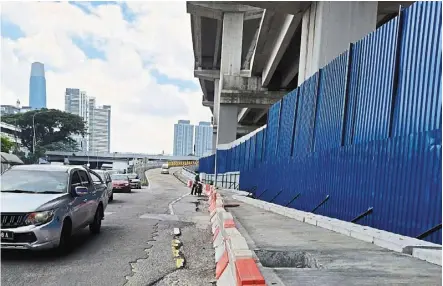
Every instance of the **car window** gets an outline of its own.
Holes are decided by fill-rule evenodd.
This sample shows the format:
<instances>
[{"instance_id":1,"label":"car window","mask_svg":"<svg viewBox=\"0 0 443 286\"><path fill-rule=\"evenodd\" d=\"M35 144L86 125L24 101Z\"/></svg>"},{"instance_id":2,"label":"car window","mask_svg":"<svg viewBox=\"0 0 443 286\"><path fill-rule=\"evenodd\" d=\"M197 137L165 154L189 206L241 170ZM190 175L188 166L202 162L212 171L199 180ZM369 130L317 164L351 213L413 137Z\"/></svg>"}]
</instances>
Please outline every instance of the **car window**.
<instances>
[{"instance_id":1,"label":"car window","mask_svg":"<svg viewBox=\"0 0 443 286\"><path fill-rule=\"evenodd\" d=\"M90 175L95 185L96 184L101 184L103 183L102 178L98 176L93 173L90 173Z\"/></svg>"},{"instance_id":2,"label":"car window","mask_svg":"<svg viewBox=\"0 0 443 286\"><path fill-rule=\"evenodd\" d=\"M65 171L28 170L16 169L11 169L1 174L1 192L7 192L16 191L18 190L28 192L49 192L66 193L68 189L67 186L69 177L67 172Z\"/></svg>"},{"instance_id":3,"label":"car window","mask_svg":"<svg viewBox=\"0 0 443 286\"><path fill-rule=\"evenodd\" d=\"M81 179L77 171L74 171L73 175L72 173L71 182L71 186L76 187L76 186L80 186L81 184Z\"/></svg>"},{"instance_id":4,"label":"car window","mask_svg":"<svg viewBox=\"0 0 443 286\"><path fill-rule=\"evenodd\" d=\"M80 176L82 183L83 186L87 187L91 186L91 183L88 176L86 172L82 170L79 170L78 172Z\"/></svg>"}]
</instances>

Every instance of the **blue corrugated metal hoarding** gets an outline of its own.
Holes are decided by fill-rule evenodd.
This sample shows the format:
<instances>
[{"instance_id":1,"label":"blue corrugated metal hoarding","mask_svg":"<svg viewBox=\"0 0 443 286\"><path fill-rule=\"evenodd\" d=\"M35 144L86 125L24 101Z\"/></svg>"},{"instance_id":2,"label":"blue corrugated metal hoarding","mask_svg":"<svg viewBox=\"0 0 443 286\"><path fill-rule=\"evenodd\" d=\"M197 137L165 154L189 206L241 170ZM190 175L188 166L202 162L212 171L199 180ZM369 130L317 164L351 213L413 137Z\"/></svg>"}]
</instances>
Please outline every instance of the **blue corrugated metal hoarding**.
<instances>
[{"instance_id":1,"label":"blue corrugated metal hoarding","mask_svg":"<svg viewBox=\"0 0 443 286\"><path fill-rule=\"evenodd\" d=\"M374 212L357 223L414 237L441 223L442 200L441 151L441 2L417 2L407 9L403 10L400 17L394 19L352 46L350 50L341 55L270 109L267 128L255 135L255 156L257 163L241 169L240 187L247 189L257 186L257 195L265 191L261 198L268 201L275 198L275 202L286 206L297 194L301 195L289 206L306 211L311 211L329 195L329 200L317 209L315 213L350 221L372 206ZM441 244L441 230L424 239ZM295 110L291 109L294 93L298 93ZM287 156L287 148L292 145L291 152ZM295 136L288 136L292 128ZM294 124L290 125L292 115Z\"/></svg>"}]
</instances>

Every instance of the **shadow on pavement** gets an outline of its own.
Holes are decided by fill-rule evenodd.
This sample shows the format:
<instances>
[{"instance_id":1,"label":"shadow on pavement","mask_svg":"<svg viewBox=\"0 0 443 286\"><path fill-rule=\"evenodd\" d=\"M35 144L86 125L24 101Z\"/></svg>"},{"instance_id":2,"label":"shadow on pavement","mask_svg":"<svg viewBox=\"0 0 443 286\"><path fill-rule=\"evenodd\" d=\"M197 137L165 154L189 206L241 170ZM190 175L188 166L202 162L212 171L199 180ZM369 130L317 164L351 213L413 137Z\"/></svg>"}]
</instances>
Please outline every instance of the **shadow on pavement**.
<instances>
[{"instance_id":1,"label":"shadow on pavement","mask_svg":"<svg viewBox=\"0 0 443 286\"><path fill-rule=\"evenodd\" d=\"M65 259L79 251L84 248L86 248L92 244L96 241L101 239L102 233L98 235L91 235L88 229L86 227L85 229L74 235L73 236L70 250L64 255L58 254L56 250L26 251L28 250L9 250L5 249L1 250L1 256L2 262L9 261L28 261L32 262L39 261L54 261L54 259ZM102 228L102 232L107 230L103 229Z\"/></svg>"}]
</instances>

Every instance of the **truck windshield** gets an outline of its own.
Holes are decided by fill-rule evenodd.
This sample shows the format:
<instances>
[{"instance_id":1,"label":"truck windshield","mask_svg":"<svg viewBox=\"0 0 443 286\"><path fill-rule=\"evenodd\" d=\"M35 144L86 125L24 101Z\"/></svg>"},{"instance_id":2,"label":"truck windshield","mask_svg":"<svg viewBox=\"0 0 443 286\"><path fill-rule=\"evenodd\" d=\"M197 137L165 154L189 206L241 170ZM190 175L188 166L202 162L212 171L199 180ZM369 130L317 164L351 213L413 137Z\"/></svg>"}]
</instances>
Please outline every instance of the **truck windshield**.
<instances>
[{"instance_id":1,"label":"truck windshield","mask_svg":"<svg viewBox=\"0 0 443 286\"><path fill-rule=\"evenodd\" d=\"M68 173L64 171L52 171L30 170L16 170L12 169L1 175L1 191L4 192L43 193L53 192L56 193L67 193Z\"/></svg>"}]
</instances>

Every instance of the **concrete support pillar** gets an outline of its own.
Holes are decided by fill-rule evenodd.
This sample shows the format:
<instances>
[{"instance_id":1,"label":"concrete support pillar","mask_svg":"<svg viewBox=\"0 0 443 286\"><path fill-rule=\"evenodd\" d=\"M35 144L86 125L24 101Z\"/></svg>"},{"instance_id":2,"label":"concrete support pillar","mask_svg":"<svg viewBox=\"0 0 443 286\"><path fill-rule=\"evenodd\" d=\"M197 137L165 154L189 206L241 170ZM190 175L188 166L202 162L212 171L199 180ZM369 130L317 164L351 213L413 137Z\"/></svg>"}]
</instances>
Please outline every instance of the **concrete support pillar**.
<instances>
[{"instance_id":1,"label":"concrete support pillar","mask_svg":"<svg viewBox=\"0 0 443 286\"><path fill-rule=\"evenodd\" d=\"M337 2L328 1L324 2L313 2L308 10L303 14L302 25L299 67L298 84L300 84L310 77L336 57L346 50L351 42L355 42L362 38L376 29L378 2Z\"/></svg>"},{"instance_id":2,"label":"concrete support pillar","mask_svg":"<svg viewBox=\"0 0 443 286\"><path fill-rule=\"evenodd\" d=\"M220 104L220 80L218 79L217 78L214 82L214 101L213 110L214 120L213 124L216 125L218 124L218 120Z\"/></svg>"},{"instance_id":3,"label":"concrete support pillar","mask_svg":"<svg viewBox=\"0 0 443 286\"><path fill-rule=\"evenodd\" d=\"M244 13L229 12L225 12L223 16L222 43L221 51L220 78L219 89L215 96L218 97L218 102L220 102L220 93L222 89L223 77L225 75L233 75L240 76L241 60ZM217 120L217 144L222 144L229 143L236 140L238 107L237 106L222 104L219 103Z\"/></svg>"}]
</instances>

